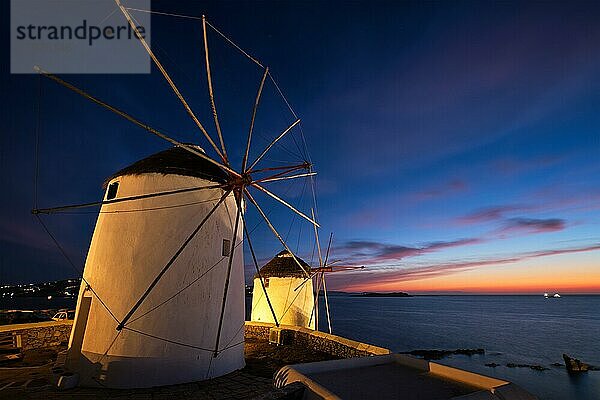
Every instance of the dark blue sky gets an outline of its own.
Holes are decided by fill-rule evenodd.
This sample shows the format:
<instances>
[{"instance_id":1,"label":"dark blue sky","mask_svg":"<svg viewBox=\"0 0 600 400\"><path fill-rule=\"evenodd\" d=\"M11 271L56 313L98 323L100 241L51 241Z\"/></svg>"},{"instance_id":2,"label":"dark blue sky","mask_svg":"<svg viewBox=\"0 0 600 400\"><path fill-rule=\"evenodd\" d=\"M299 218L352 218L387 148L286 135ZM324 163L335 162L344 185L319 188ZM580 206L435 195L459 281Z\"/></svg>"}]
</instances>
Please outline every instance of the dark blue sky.
<instances>
[{"instance_id":1,"label":"dark blue sky","mask_svg":"<svg viewBox=\"0 0 600 400\"><path fill-rule=\"evenodd\" d=\"M502 290L522 279L537 290L534 281L568 290L600 291L600 204L600 25L600 6L594 2L495 3L487 2L311 2L191 2L153 1L153 10L206 16L210 21L270 68L299 116L318 175L319 214L324 240L330 230L335 232L335 257L370 266L368 272L339 276L331 283L337 288L402 290ZM163 142L47 80L42 86L39 197L40 206L98 200L102 195L101 183L108 174L166 146ZM29 212L33 201L34 141L38 76L9 74L8 3L2 4L1 133L0 163L3 193L0 202L0 283L67 278L74 275ZM66 79L180 139L207 146L156 69L149 75L67 75ZM200 23L156 15L152 19L152 45L201 120L214 133L206 90ZM210 37L219 112L230 151L239 156L261 72L212 33ZM83 264L96 215L46 216L46 220L74 259ZM255 152L289 123L291 117L271 86L266 88L257 123L258 137ZM257 228L255 241L265 259L280 249L264 227ZM310 207L300 181L293 187L272 187L306 210ZM289 238L302 237L298 251L310 259L311 246L305 243L310 227L295 221ZM289 215L272 203L274 218L284 232L290 225ZM280 149L271 155L271 162L296 159ZM569 273L588 285L564 280ZM493 286L497 276L505 276L504 286Z\"/></svg>"}]
</instances>

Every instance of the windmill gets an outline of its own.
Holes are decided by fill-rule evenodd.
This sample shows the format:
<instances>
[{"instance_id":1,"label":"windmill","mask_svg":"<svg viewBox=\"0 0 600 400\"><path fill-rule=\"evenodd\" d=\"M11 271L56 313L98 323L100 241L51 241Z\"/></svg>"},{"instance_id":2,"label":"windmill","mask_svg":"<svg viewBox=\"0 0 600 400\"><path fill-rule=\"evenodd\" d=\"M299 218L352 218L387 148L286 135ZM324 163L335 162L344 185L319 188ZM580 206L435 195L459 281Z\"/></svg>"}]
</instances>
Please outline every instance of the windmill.
<instances>
[{"instance_id":1,"label":"windmill","mask_svg":"<svg viewBox=\"0 0 600 400\"><path fill-rule=\"evenodd\" d=\"M136 11L196 19L202 23L208 94L218 141L214 140L200 121L161 62L138 30L129 8L114 0L142 45L205 140L213 156L197 145L182 142L37 66L38 73L169 143L174 147L141 160L118 172L106 181L106 192L103 201L46 208L36 208L32 211L63 253L63 249L44 223L41 215L99 206L100 210L87 258L78 299L77 313L69 344L68 366L79 375L81 384L123 388L155 386L201 380L219 376L243 367L244 294L242 241L247 242L255 269L259 270L245 215L247 205L251 205L306 278L310 276L252 193L262 193L316 227L318 222L264 186L269 183L307 178L311 180L315 174L309 161L281 166L260 167L269 151L301 123L268 69L202 17L186 16L143 10ZM207 36L207 29L212 29L263 71L255 99L245 143L245 152L239 169L234 166L224 141L214 96ZM266 79L272 83L295 120L271 141L254 160L250 160L255 121ZM174 217L161 214L174 209L178 210ZM176 203L181 196L188 196L186 204ZM278 318L271 308L276 325Z\"/></svg>"},{"instance_id":2,"label":"windmill","mask_svg":"<svg viewBox=\"0 0 600 400\"><path fill-rule=\"evenodd\" d=\"M276 323L299 326L319 330L319 310L318 303L322 287L329 333L332 333L331 320L326 281L326 274L351 271L365 268L361 266L348 266L338 265L342 260L329 261L333 232L330 235L325 257L322 256L317 227L314 231L315 239L315 244L318 254L318 267L312 267L303 260L299 259L304 269L303 273L297 268L291 258L291 254L285 250L279 253L259 270L254 277L255 282L252 297L252 305L251 320L259 322ZM311 209L312 219L316 220L314 210Z\"/></svg>"}]
</instances>

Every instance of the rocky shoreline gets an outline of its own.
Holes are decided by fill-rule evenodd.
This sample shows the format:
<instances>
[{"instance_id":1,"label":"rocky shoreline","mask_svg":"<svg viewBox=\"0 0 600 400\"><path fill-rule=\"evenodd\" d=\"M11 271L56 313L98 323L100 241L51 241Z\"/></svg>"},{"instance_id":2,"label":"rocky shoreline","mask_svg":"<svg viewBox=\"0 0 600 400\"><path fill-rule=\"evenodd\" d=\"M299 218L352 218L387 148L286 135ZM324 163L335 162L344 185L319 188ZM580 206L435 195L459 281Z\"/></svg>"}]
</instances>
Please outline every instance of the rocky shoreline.
<instances>
[{"instance_id":1,"label":"rocky shoreline","mask_svg":"<svg viewBox=\"0 0 600 400\"><path fill-rule=\"evenodd\" d=\"M408 354L428 360L439 360L454 355L464 355L469 356L486 354L485 350L481 348L475 349L457 349L453 350L437 349L420 349L404 352L401 354ZM588 364L564 354L563 353L564 364L556 362L549 365L555 367L566 368L569 373L578 373L590 371L600 371L600 367ZM503 365L494 362L483 364L488 367L493 368L504 366L508 368L528 368L537 371L542 371L551 370L548 367L537 364L515 363L509 362ZM489 355L500 355L500 353L493 353Z\"/></svg>"},{"instance_id":2,"label":"rocky shoreline","mask_svg":"<svg viewBox=\"0 0 600 400\"><path fill-rule=\"evenodd\" d=\"M542 371L548 370L550 369L541 365L531 364L524 364L508 363L504 365L508 368L528 368L533 370ZM503 365L495 363L494 363L487 363L484 365L493 368L495 368Z\"/></svg>"}]
</instances>

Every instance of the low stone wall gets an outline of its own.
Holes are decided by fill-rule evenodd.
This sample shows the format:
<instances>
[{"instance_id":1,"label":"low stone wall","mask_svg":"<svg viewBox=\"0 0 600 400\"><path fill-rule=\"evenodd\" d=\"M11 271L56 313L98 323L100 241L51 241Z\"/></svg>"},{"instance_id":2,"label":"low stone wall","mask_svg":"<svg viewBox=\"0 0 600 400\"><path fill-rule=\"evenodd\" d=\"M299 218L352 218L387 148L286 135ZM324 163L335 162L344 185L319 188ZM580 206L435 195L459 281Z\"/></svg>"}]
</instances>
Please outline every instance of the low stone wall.
<instances>
[{"instance_id":1,"label":"low stone wall","mask_svg":"<svg viewBox=\"0 0 600 400\"><path fill-rule=\"evenodd\" d=\"M245 324L245 335L244 333L245 338L252 338L268 340L270 331L271 328L276 325L269 323L256 322L250 321L246 321Z\"/></svg>"},{"instance_id":2,"label":"low stone wall","mask_svg":"<svg viewBox=\"0 0 600 400\"><path fill-rule=\"evenodd\" d=\"M247 321L245 325L245 337L250 338L258 338L268 340L271 329L277 329L281 330L285 343L290 343L334 355L341 358L361 357L365 356L389 354L391 353L389 349L355 341L346 338L301 327L281 325L278 329L274 324L257 322Z\"/></svg>"},{"instance_id":3,"label":"low stone wall","mask_svg":"<svg viewBox=\"0 0 600 400\"><path fill-rule=\"evenodd\" d=\"M21 324L17 324L0 326L0 333L4 335L11 334L16 337L16 342L23 350L27 350L55 346L68 343L73 322L74 321L68 320L66 321L51 321L35 323Z\"/></svg>"},{"instance_id":4,"label":"low stone wall","mask_svg":"<svg viewBox=\"0 0 600 400\"><path fill-rule=\"evenodd\" d=\"M375 355L390 354L390 350L341 337L301 327L282 325L278 328L273 324L247 321L245 325L245 337L268 340L272 328L281 330L285 343L290 343L334 355L341 358L348 358ZM0 333L20 337L19 343L23 350L27 350L60 345L68 342L72 327L73 321L50 321L37 323L8 325L0 326Z\"/></svg>"}]
</instances>

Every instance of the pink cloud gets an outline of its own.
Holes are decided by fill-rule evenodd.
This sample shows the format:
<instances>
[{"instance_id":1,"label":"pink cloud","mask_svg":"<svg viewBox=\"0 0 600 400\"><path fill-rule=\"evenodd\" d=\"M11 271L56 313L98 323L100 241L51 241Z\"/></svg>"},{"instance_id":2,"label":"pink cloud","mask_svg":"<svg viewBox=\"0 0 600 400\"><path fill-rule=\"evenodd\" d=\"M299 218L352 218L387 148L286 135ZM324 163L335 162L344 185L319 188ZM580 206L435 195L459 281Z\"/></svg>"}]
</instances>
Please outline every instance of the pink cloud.
<instances>
[{"instance_id":1,"label":"pink cloud","mask_svg":"<svg viewBox=\"0 0 600 400\"><path fill-rule=\"evenodd\" d=\"M528 205L498 205L480 209L460 217L456 220L461 224L467 225L472 224L493 221L502 220L508 213L531 210L535 207Z\"/></svg>"}]
</instances>

